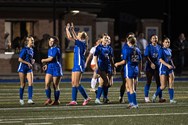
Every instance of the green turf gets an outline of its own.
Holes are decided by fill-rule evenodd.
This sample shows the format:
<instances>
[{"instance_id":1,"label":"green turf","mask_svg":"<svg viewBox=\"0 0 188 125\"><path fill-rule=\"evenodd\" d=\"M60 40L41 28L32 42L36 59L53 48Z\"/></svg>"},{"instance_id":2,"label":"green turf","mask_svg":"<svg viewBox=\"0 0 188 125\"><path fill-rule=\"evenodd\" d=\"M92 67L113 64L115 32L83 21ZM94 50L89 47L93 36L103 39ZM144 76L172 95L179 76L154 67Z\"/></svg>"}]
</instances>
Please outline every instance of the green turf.
<instances>
[{"instance_id":1,"label":"green turf","mask_svg":"<svg viewBox=\"0 0 188 125\"><path fill-rule=\"evenodd\" d=\"M26 104L23 106L19 106L19 93L18 95L19 87L19 83L0 83L0 124L27 125L51 124L60 125L127 125L125 124L132 125L188 125L188 83L184 82L175 82L175 98L178 103L176 104L169 104L169 98L167 89L164 90L163 95L168 101L165 103L144 103L144 92L143 94L144 83L139 83L137 90L137 96L139 107L138 109L127 109L127 96L125 95L126 104L119 104L118 100L119 94L119 87L122 83L115 83L109 90L109 97L111 104L99 105L94 104L95 96L95 92L89 92L90 83L82 83L92 100L87 106L82 106L83 99L79 92L78 95L78 106L65 106L71 99L71 83L61 83L60 87L61 91L60 99L61 103L59 106L44 106L43 104L46 98L45 96L44 85L43 83L34 83L34 95L33 99L35 103L34 105L30 105ZM154 83L152 83L150 94L150 99L153 94L156 88ZM25 104L27 100L27 86L24 94Z\"/></svg>"}]
</instances>

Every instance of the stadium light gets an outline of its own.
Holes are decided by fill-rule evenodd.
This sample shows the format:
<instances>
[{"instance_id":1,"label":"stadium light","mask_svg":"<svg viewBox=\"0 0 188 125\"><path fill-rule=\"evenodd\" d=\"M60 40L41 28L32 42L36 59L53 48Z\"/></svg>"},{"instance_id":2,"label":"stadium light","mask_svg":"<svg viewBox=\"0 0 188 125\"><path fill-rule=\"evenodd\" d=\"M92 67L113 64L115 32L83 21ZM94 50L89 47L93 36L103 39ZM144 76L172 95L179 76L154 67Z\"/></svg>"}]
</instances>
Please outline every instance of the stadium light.
<instances>
[{"instance_id":1,"label":"stadium light","mask_svg":"<svg viewBox=\"0 0 188 125\"><path fill-rule=\"evenodd\" d=\"M81 12L78 10L73 10L71 11L72 15L75 15Z\"/></svg>"}]
</instances>

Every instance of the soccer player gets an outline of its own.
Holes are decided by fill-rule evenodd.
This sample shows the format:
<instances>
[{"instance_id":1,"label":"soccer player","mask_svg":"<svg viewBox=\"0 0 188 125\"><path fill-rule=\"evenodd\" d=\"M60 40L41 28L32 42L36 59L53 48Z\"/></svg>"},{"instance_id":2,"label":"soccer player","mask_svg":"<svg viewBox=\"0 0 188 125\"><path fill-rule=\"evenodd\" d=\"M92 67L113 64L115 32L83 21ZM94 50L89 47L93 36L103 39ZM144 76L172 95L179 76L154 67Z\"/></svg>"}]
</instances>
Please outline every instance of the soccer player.
<instances>
[{"instance_id":1,"label":"soccer player","mask_svg":"<svg viewBox=\"0 0 188 125\"><path fill-rule=\"evenodd\" d=\"M128 47L125 50L123 54L123 60L121 62L115 63L115 65L116 67L120 65L124 65L125 63L124 73L124 77L126 80L126 88L129 93L128 95L129 107L130 108L138 108L138 106L136 98L136 85L138 81L139 69L141 69L141 65L138 64L141 64L141 58L142 60L141 51L136 46L136 38L133 36L131 36L127 38L127 43Z\"/></svg>"},{"instance_id":2,"label":"soccer player","mask_svg":"<svg viewBox=\"0 0 188 125\"><path fill-rule=\"evenodd\" d=\"M87 67L87 65L90 59L92 58L90 66L93 71L93 76L91 80L91 87L90 91L94 91L95 93L95 90L96 92L95 87L97 83L97 78L99 77L95 70L96 63L95 65L94 58L93 59L96 48L100 43L100 39L102 38L98 38L96 41L95 46L93 46L90 50L89 54L86 60L85 67Z\"/></svg>"},{"instance_id":3,"label":"soccer player","mask_svg":"<svg viewBox=\"0 0 188 125\"><path fill-rule=\"evenodd\" d=\"M59 105L60 103L59 99L60 93L59 84L61 80L63 74L62 71L62 67L60 61L61 61L61 57L60 48L58 47L59 41L57 37L53 36L52 35L49 39L48 43L50 48L48 50L48 58L43 59L40 61L44 64L43 69L45 72L46 73L45 78L45 91L47 98L47 99L44 104L45 105ZM52 81L53 82L54 94L54 98L55 98L53 102L52 103L51 96L51 89L50 85Z\"/></svg>"},{"instance_id":4,"label":"soccer player","mask_svg":"<svg viewBox=\"0 0 188 125\"><path fill-rule=\"evenodd\" d=\"M144 54L146 58L146 70L145 68L146 72L147 82L145 85L144 90L145 98L145 102L147 103L151 102L149 98L149 93L150 87L152 80L153 77L155 77L157 88L159 88L161 83L160 84L159 71L159 65L158 54L159 50L161 47L158 43L158 36L154 34L153 34L150 39L151 43L147 46ZM163 99L162 96L162 91L159 95L159 102L161 102L161 103L166 101L166 99Z\"/></svg>"},{"instance_id":5,"label":"soccer player","mask_svg":"<svg viewBox=\"0 0 188 125\"><path fill-rule=\"evenodd\" d=\"M109 66L111 69L110 74L108 74L109 78L109 83L108 87L106 91L103 91L103 103L109 103L110 101L108 98L108 90L113 84L113 77L116 73L116 69L114 63L114 55L113 48L111 46L111 39L109 35L105 33L105 34L102 35L106 35L108 40L107 39L107 44L109 47L110 52L112 56L111 57L110 59L109 57Z\"/></svg>"},{"instance_id":6,"label":"soccer player","mask_svg":"<svg viewBox=\"0 0 188 125\"><path fill-rule=\"evenodd\" d=\"M162 42L163 47L159 50L159 58L158 56L160 64L159 70L161 86L159 87L155 93L152 98L152 102L155 102L156 100L156 98L160 93L162 91L166 88L168 82L168 86L169 88L168 90L170 99L170 103L173 104L177 102L174 99L174 78L175 78L173 69L175 69L175 67L171 57L172 57L172 53L170 47L169 49L170 45L170 39L167 37L165 37Z\"/></svg>"},{"instance_id":7,"label":"soccer player","mask_svg":"<svg viewBox=\"0 0 188 125\"><path fill-rule=\"evenodd\" d=\"M33 99L32 101L33 91L33 85L32 87L33 81L33 69L32 71L33 66L32 65L34 64L35 60L33 58L34 54L32 46L33 48L34 44L34 38L32 36L28 36L27 38L26 36L26 40L25 42L26 46L23 48L22 49L19 55L18 61L20 62L19 65L18 70L20 81L20 87L19 91L20 101L19 101L21 105L24 105L23 94L24 94L24 90L26 82L26 78L28 82L28 104L34 104Z\"/></svg>"},{"instance_id":8,"label":"soccer player","mask_svg":"<svg viewBox=\"0 0 188 125\"><path fill-rule=\"evenodd\" d=\"M124 103L124 99L123 98L125 91L126 87L127 89L126 85L126 81L124 77L124 70L125 64L120 66L122 67L121 68L120 73L121 71L122 84L120 88L120 92L119 101L120 103ZM121 58L123 58L123 54L125 50L126 52L126 48L128 48L127 42L127 38L131 36L135 36L136 35L132 32L130 32L127 34L126 41L125 39L124 44L122 48L121 54ZM130 94L128 89L127 91L127 95L129 95Z\"/></svg>"},{"instance_id":9,"label":"soccer player","mask_svg":"<svg viewBox=\"0 0 188 125\"><path fill-rule=\"evenodd\" d=\"M81 94L84 98L84 102L81 104L84 106L88 104L88 103L91 99L87 94L84 88L80 83L80 82L82 75L82 74L85 70L85 56L87 45L88 40L88 36L86 32L83 31L78 33L78 34L75 33L73 24L72 22L70 26L69 22L66 27L66 32L67 38L75 43L74 52L74 65L72 71L72 101L68 104L66 105L74 106L72 105L77 105L77 91L79 90Z\"/></svg>"},{"instance_id":10,"label":"soccer player","mask_svg":"<svg viewBox=\"0 0 188 125\"><path fill-rule=\"evenodd\" d=\"M104 103L108 103L108 90L109 86L111 86L113 82L112 81L112 72L116 70L114 70L113 57L113 53L112 49L109 45L110 41L109 42L110 38L107 34L103 34L102 37L101 42L102 43L97 46L94 56L94 61L95 59L97 73L100 75L99 84L97 91L95 103L98 104L103 104L100 101L101 94L103 93L103 98Z\"/></svg>"}]
</instances>

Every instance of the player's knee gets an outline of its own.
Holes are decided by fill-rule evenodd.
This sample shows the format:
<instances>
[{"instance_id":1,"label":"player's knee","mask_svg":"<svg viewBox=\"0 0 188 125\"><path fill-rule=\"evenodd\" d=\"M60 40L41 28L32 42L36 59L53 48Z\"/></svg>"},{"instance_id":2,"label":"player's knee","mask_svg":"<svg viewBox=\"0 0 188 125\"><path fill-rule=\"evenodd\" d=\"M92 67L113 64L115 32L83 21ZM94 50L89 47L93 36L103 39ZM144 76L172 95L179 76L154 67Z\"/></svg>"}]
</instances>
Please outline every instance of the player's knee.
<instances>
[{"instance_id":1,"label":"player's knee","mask_svg":"<svg viewBox=\"0 0 188 125\"><path fill-rule=\"evenodd\" d=\"M163 84L160 88L162 89L160 90L163 90L167 87L164 85Z\"/></svg>"},{"instance_id":2,"label":"player's knee","mask_svg":"<svg viewBox=\"0 0 188 125\"><path fill-rule=\"evenodd\" d=\"M20 87L23 88L25 88L25 83L21 83Z\"/></svg>"}]
</instances>

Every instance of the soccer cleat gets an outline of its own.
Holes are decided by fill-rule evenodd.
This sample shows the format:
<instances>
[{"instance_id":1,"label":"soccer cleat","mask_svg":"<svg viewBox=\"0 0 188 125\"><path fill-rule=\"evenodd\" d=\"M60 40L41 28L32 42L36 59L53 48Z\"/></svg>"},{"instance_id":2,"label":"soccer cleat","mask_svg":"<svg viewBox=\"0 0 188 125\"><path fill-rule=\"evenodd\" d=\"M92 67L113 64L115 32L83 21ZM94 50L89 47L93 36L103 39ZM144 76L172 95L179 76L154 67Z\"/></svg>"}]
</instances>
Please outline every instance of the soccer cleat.
<instances>
[{"instance_id":1,"label":"soccer cleat","mask_svg":"<svg viewBox=\"0 0 188 125\"><path fill-rule=\"evenodd\" d=\"M138 109L138 105L133 105L129 108L132 109Z\"/></svg>"},{"instance_id":2,"label":"soccer cleat","mask_svg":"<svg viewBox=\"0 0 188 125\"><path fill-rule=\"evenodd\" d=\"M145 101L146 103L150 103L151 102L149 98L150 97L145 97Z\"/></svg>"},{"instance_id":3,"label":"soccer cleat","mask_svg":"<svg viewBox=\"0 0 188 125\"><path fill-rule=\"evenodd\" d=\"M20 99L19 103L21 104L19 105L24 105L24 100Z\"/></svg>"},{"instance_id":4,"label":"soccer cleat","mask_svg":"<svg viewBox=\"0 0 188 125\"><path fill-rule=\"evenodd\" d=\"M68 106L72 106L77 105L77 102L75 101L71 101L71 102L66 105Z\"/></svg>"},{"instance_id":5,"label":"soccer cleat","mask_svg":"<svg viewBox=\"0 0 188 125\"><path fill-rule=\"evenodd\" d=\"M44 104L45 105L49 105L53 102L52 101L51 99L47 99Z\"/></svg>"},{"instance_id":6,"label":"soccer cleat","mask_svg":"<svg viewBox=\"0 0 188 125\"><path fill-rule=\"evenodd\" d=\"M119 97L119 103L125 103L125 101L123 97Z\"/></svg>"},{"instance_id":7,"label":"soccer cleat","mask_svg":"<svg viewBox=\"0 0 188 125\"><path fill-rule=\"evenodd\" d=\"M127 107L129 110L134 104L133 103L129 103Z\"/></svg>"},{"instance_id":8,"label":"soccer cleat","mask_svg":"<svg viewBox=\"0 0 188 125\"><path fill-rule=\"evenodd\" d=\"M176 104L178 102L174 100L170 100L170 104Z\"/></svg>"},{"instance_id":9,"label":"soccer cleat","mask_svg":"<svg viewBox=\"0 0 188 125\"><path fill-rule=\"evenodd\" d=\"M96 98L95 103L96 104L102 104L98 98Z\"/></svg>"},{"instance_id":10,"label":"soccer cleat","mask_svg":"<svg viewBox=\"0 0 188 125\"><path fill-rule=\"evenodd\" d=\"M152 102L155 103L156 101L156 97L155 93L152 97Z\"/></svg>"},{"instance_id":11,"label":"soccer cleat","mask_svg":"<svg viewBox=\"0 0 188 125\"><path fill-rule=\"evenodd\" d=\"M89 96L86 100L85 99L82 105L84 106L88 104L91 99Z\"/></svg>"},{"instance_id":12,"label":"soccer cleat","mask_svg":"<svg viewBox=\"0 0 188 125\"><path fill-rule=\"evenodd\" d=\"M167 101L165 100L167 99L161 98L159 99L159 103L163 103Z\"/></svg>"},{"instance_id":13,"label":"soccer cleat","mask_svg":"<svg viewBox=\"0 0 188 125\"><path fill-rule=\"evenodd\" d=\"M58 101L54 101L49 105L59 105L60 103L59 99Z\"/></svg>"},{"instance_id":14,"label":"soccer cleat","mask_svg":"<svg viewBox=\"0 0 188 125\"><path fill-rule=\"evenodd\" d=\"M28 104L36 104L31 100L33 99L28 99Z\"/></svg>"},{"instance_id":15,"label":"soccer cleat","mask_svg":"<svg viewBox=\"0 0 188 125\"><path fill-rule=\"evenodd\" d=\"M105 104L110 103L110 100L107 98L103 98L103 103Z\"/></svg>"}]
</instances>

